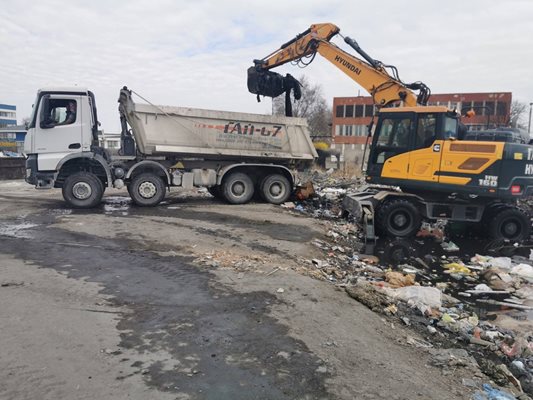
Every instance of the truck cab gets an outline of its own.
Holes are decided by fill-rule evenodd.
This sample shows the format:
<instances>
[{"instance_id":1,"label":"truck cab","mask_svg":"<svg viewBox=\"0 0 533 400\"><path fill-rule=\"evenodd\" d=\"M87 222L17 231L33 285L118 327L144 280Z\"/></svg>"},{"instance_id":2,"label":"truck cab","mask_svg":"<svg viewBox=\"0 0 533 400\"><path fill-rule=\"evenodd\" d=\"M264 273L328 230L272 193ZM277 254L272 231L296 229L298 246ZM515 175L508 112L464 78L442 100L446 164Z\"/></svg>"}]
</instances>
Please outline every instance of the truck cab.
<instances>
[{"instance_id":1,"label":"truck cab","mask_svg":"<svg viewBox=\"0 0 533 400\"><path fill-rule=\"evenodd\" d=\"M50 88L39 90L33 108L24 145L24 150L31 160L32 171L33 175L27 176L36 186L46 186L46 179L39 180L38 175L42 176L51 171L58 171L58 165L65 157L91 151L91 145L97 145L97 131L96 108L92 92L79 88ZM68 122L66 116L71 113L75 114ZM74 107L73 111L68 109Z\"/></svg>"},{"instance_id":2,"label":"truck cab","mask_svg":"<svg viewBox=\"0 0 533 400\"><path fill-rule=\"evenodd\" d=\"M40 189L53 188L63 188L70 176L75 175L88 182L74 183L71 178L69 183L80 201L85 201L89 200L91 204L100 199L105 187L111 183L109 167L105 152L98 147L98 128L97 113L94 95L91 91L78 87L68 88L43 88L38 91L33 107L24 144L24 150L27 155L26 166L26 181Z\"/></svg>"}]
</instances>

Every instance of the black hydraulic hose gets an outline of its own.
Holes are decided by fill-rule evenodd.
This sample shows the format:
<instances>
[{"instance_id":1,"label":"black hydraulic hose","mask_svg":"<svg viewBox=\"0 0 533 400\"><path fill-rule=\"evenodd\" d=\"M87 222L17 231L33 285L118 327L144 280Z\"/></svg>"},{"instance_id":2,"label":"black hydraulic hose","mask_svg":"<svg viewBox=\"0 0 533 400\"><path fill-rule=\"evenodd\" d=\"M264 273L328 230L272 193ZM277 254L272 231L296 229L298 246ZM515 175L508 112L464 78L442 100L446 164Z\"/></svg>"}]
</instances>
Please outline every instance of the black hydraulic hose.
<instances>
[{"instance_id":1,"label":"black hydraulic hose","mask_svg":"<svg viewBox=\"0 0 533 400\"><path fill-rule=\"evenodd\" d=\"M310 33L311 31L311 29L307 29L307 30L297 35L296 36L296 37L287 42L280 47L280 49L284 49L298 40L302 37Z\"/></svg>"},{"instance_id":2,"label":"black hydraulic hose","mask_svg":"<svg viewBox=\"0 0 533 400\"><path fill-rule=\"evenodd\" d=\"M356 51L370 64L375 68L379 68L379 63L367 54L358 44L355 40L350 38L351 37L346 37L345 36L344 41L349 45Z\"/></svg>"}]
</instances>

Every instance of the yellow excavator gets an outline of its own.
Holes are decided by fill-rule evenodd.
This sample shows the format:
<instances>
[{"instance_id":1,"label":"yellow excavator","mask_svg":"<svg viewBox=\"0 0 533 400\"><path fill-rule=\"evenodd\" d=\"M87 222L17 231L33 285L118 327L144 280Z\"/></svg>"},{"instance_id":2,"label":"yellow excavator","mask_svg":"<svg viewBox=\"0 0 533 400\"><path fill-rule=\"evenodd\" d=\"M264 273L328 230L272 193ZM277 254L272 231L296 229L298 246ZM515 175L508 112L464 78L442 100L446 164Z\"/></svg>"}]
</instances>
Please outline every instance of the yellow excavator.
<instances>
[{"instance_id":1,"label":"yellow excavator","mask_svg":"<svg viewBox=\"0 0 533 400\"><path fill-rule=\"evenodd\" d=\"M467 130L460 120L460 114L443 106L426 106L430 96L430 89L421 82L407 84L401 81L397 69L372 58L351 38L343 37L345 42L360 55L350 54L330 41L340 33L340 28L330 23L314 25L262 59L254 61L254 65L248 69L248 89L252 94L275 97L285 93L287 110L290 115L290 91L297 99L300 95L298 83L289 73L284 77L270 70L287 62L308 65L318 53L363 87L372 97L378 110L369 128L369 141L372 136L366 171L366 181L371 186L362 192L347 196L344 201L345 210L365 222L367 238L373 238L376 234L399 237L408 237L417 233L423 220L446 219L452 221L460 221L480 229L492 238L519 241L528 239L531 232L531 220L527 212L519 206L518 200L533 196L533 146L521 143L500 142L496 136L491 140L466 140Z\"/></svg>"}]
</instances>

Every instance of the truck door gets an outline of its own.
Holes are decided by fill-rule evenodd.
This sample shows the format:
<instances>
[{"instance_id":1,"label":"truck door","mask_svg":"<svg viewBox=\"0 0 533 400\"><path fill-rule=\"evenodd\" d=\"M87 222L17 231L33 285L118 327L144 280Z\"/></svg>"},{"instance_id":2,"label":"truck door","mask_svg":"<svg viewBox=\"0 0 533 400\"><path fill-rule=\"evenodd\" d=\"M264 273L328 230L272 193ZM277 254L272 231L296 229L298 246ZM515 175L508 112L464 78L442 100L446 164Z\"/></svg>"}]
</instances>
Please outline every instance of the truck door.
<instances>
[{"instance_id":1,"label":"truck door","mask_svg":"<svg viewBox=\"0 0 533 400\"><path fill-rule=\"evenodd\" d=\"M434 173L440 168L442 140L438 140L437 133L438 114L434 113L417 113L416 131L412 143L412 150L409 154L409 166L408 179L413 180L438 182L438 174Z\"/></svg>"},{"instance_id":2,"label":"truck door","mask_svg":"<svg viewBox=\"0 0 533 400\"><path fill-rule=\"evenodd\" d=\"M76 95L46 95L41 98L39 108L39 112L35 126L34 147L37 154L38 166L38 170L43 171L54 171L59 161L70 153L80 152L82 145L82 124L83 120L82 109L82 96Z\"/></svg>"}]
</instances>

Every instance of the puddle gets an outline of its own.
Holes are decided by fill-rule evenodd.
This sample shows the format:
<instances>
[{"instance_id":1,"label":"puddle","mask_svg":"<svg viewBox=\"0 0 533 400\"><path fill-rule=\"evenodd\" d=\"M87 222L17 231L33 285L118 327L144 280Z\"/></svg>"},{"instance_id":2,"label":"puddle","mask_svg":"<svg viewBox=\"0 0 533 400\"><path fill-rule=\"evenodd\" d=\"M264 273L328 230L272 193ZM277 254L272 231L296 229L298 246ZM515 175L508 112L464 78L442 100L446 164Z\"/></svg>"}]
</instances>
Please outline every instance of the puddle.
<instances>
[{"instance_id":1,"label":"puddle","mask_svg":"<svg viewBox=\"0 0 533 400\"><path fill-rule=\"evenodd\" d=\"M109 215L112 214L128 215L132 202L129 197L121 196L108 196L103 199L103 205L104 213Z\"/></svg>"},{"instance_id":2,"label":"puddle","mask_svg":"<svg viewBox=\"0 0 533 400\"><path fill-rule=\"evenodd\" d=\"M6 236L16 238L31 238L34 236L29 232L26 231L39 225L35 224L24 222L17 224L0 222L0 236Z\"/></svg>"}]
</instances>

